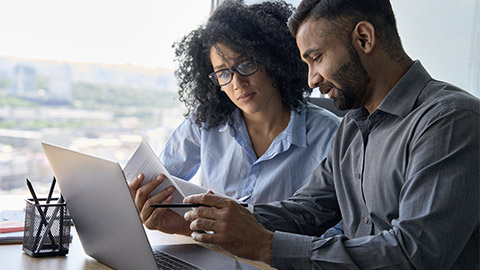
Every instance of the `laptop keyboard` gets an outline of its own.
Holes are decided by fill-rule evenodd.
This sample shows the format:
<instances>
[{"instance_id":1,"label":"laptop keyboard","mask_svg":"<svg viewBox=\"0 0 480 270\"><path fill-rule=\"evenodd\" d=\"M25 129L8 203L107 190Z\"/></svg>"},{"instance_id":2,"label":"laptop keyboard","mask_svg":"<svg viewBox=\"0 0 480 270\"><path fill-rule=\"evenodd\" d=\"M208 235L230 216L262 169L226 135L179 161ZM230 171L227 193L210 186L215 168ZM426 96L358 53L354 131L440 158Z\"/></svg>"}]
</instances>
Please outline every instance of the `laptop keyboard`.
<instances>
[{"instance_id":1,"label":"laptop keyboard","mask_svg":"<svg viewBox=\"0 0 480 270\"><path fill-rule=\"evenodd\" d=\"M160 250L155 250L154 253L155 260L159 268L159 269L172 270L179 270L202 269L187 262L177 258L171 255Z\"/></svg>"}]
</instances>

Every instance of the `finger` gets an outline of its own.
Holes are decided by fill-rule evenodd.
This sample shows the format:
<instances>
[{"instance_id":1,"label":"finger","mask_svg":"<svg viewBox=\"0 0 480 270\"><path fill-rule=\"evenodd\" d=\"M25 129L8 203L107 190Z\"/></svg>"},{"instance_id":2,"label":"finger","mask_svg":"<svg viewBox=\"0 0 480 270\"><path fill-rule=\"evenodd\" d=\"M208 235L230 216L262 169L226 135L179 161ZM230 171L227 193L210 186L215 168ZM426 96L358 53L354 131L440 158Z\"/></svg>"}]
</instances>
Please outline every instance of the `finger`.
<instances>
[{"instance_id":1,"label":"finger","mask_svg":"<svg viewBox=\"0 0 480 270\"><path fill-rule=\"evenodd\" d=\"M141 173L138 175L128 183L128 186L131 194L133 198L135 198L137 189L138 189L141 183L144 179L144 175L145 174Z\"/></svg>"},{"instance_id":2,"label":"finger","mask_svg":"<svg viewBox=\"0 0 480 270\"><path fill-rule=\"evenodd\" d=\"M215 224L216 224L215 220L208 219L202 218L201 218L193 220L190 224L190 229L194 231L211 231L215 232Z\"/></svg>"},{"instance_id":3,"label":"finger","mask_svg":"<svg viewBox=\"0 0 480 270\"><path fill-rule=\"evenodd\" d=\"M141 212L145 213L148 215L156 209L150 206L153 204L162 203L169 203L173 202L173 196L171 195L174 191L175 190L173 186L169 186L168 188L161 191L159 193L145 201L142 208ZM159 211L162 212L164 211Z\"/></svg>"},{"instance_id":4,"label":"finger","mask_svg":"<svg viewBox=\"0 0 480 270\"><path fill-rule=\"evenodd\" d=\"M162 175L158 175L158 176L154 178L150 181L144 185L137 189L135 196L135 202L137 206L137 209L140 211L143 206L148 199L150 198L149 195L152 191L164 181L165 177Z\"/></svg>"},{"instance_id":5,"label":"finger","mask_svg":"<svg viewBox=\"0 0 480 270\"><path fill-rule=\"evenodd\" d=\"M148 199L153 203L157 203L162 201L166 199L165 198L174 193L175 189L173 186L169 186L169 187L161 191L150 198Z\"/></svg>"},{"instance_id":6,"label":"finger","mask_svg":"<svg viewBox=\"0 0 480 270\"><path fill-rule=\"evenodd\" d=\"M222 208L229 207L233 206L234 207L238 206L238 203L237 203L233 200L223 197L218 196L207 192L207 193L188 196L182 200L186 203L198 203L203 204L220 209Z\"/></svg>"},{"instance_id":7,"label":"finger","mask_svg":"<svg viewBox=\"0 0 480 270\"><path fill-rule=\"evenodd\" d=\"M203 198L201 197L207 194L214 195L214 192L212 190L208 190L206 193L200 194L191 195L184 198L183 202L186 203L200 203L200 200Z\"/></svg>"},{"instance_id":8,"label":"finger","mask_svg":"<svg viewBox=\"0 0 480 270\"><path fill-rule=\"evenodd\" d=\"M135 190L137 190L144 179L144 175L145 174L141 173L140 174L136 176L133 180L129 182L129 188Z\"/></svg>"},{"instance_id":9,"label":"finger","mask_svg":"<svg viewBox=\"0 0 480 270\"><path fill-rule=\"evenodd\" d=\"M205 218L213 220L217 220L217 215L218 209L210 207L206 207L202 206L194 209L185 213L184 215L184 219L189 221L193 221L200 218Z\"/></svg>"},{"instance_id":10,"label":"finger","mask_svg":"<svg viewBox=\"0 0 480 270\"><path fill-rule=\"evenodd\" d=\"M148 191L149 194L159 186L166 178L163 174L159 174L154 177L148 182L144 184L141 188L142 188Z\"/></svg>"},{"instance_id":11,"label":"finger","mask_svg":"<svg viewBox=\"0 0 480 270\"><path fill-rule=\"evenodd\" d=\"M149 197L150 193L156 189L165 179L165 175L164 177L163 174L159 174L147 183L144 185L138 188L136 193L135 200L137 202L142 206Z\"/></svg>"},{"instance_id":12,"label":"finger","mask_svg":"<svg viewBox=\"0 0 480 270\"><path fill-rule=\"evenodd\" d=\"M204 243L215 244L215 234L200 233L200 232L195 231L193 232L192 232L191 236L193 240Z\"/></svg>"},{"instance_id":13,"label":"finger","mask_svg":"<svg viewBox=\"0 0 480 270\"><path fill-rule=\"evenodd\" d=\"M173 202L173 196L169 196L160 201L153 201L153 202L149 200L143 205L143 207L140 212L140 216L142 220L145 224L152 222L159 221L155 219L164 215L163 214L169 209L167 208L156 208L150 207L151 204L156 203L169 203ZM156 213L155 215L151 214L155 212Z\"/></svg>"}]
</instances>

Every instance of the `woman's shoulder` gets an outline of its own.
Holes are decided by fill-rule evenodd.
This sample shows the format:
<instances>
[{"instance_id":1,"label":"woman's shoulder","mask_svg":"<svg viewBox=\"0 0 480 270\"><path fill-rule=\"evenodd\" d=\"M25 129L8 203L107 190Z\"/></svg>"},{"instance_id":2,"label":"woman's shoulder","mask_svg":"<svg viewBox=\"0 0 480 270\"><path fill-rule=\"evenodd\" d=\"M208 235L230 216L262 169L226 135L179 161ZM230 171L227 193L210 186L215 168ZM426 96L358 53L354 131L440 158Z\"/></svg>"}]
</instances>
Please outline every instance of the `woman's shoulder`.
<instances>
[{"instance_id":1,"label":"woman's shoulder","mask_svg":"<svg viewBox=\"0 0 480 270\"><path fill-rule=\"evenodd\" d=\"M302 113L305 113L307 122L315 121L316 122L320 121L326 123L330 123L336 126L338 126L340 122L340 118L330 111L324 108L318 106L309 102L307 102L302 108Z\"/></svg>"}]
</instances>

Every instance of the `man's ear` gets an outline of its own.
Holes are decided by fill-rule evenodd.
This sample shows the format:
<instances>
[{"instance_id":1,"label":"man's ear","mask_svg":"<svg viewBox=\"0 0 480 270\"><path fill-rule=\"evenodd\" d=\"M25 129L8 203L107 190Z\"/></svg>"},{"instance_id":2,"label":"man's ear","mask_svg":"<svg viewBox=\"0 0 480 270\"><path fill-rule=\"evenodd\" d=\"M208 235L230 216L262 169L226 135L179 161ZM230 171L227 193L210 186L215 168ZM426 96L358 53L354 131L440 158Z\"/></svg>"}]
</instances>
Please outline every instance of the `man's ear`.
<instances>
[{"instance_id":1,"label":"man's ear","mask_svg":"<svg viewBox=\"0 0 480 270\"><path fill-rule=\"evenodd\" d=\"M376 43L375 28L370 22L366 21L359 21L356 25L352 33L352 44L360 50L367 54L371 53L374 48Z\"/></svg>"}]
</instances>

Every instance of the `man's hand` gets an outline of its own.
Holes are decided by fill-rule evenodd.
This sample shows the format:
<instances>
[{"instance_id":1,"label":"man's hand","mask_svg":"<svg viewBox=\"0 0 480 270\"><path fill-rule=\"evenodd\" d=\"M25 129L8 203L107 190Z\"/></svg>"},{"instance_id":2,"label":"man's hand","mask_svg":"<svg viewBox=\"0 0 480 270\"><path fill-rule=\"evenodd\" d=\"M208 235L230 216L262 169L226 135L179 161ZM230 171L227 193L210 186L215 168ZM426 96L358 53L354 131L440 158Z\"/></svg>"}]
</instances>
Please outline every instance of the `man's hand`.
<instances>
[{"instance_id":1,"label":"man's hand","mask_svg":"<svg viewBox=\"0 0 480 270\"><path fill-rule=\"evenodd\" d=\"M207 205L212 207L199 207L186 213L184 218L188 221L191 221L190 228L193 231L191 235L194 240L201 242L215 244L237 256L249 259L262 261L271 265L271 254L273 233L264 228L245 207L241 206L236 202L232 200L214 195L210 193L189 196L184 199L184 203L199 203ZM200 233L199 231L212 231L214 234L206 233Z\"/></svg>"},{"instance_id":2,"label":"man's hand","mask_svg":"<svg viewBox=\"0 0 480 270\"><path fill-rule=\"evenodd\" d=\"M141 187L140 185L144 179L144 174L141 173L129 183L129 188L142 221L148 229L155 229L167 233L174 233L188 235L192 234L189 228L190 222L185 221L183 217L170 209L166 208L154 208L150 207L151 204L160 203L169 203L173 202L173 196L171 195L174 191L174 187L171 186L155 195L151 197L149 194L164 181L165 177L163 174L159 174L153 179Z\"/></svg>"}]
</instances>

